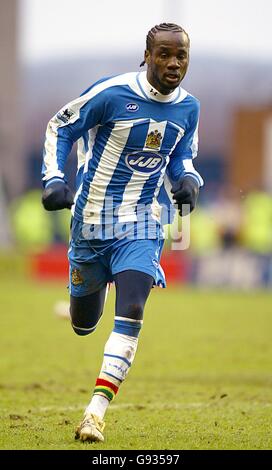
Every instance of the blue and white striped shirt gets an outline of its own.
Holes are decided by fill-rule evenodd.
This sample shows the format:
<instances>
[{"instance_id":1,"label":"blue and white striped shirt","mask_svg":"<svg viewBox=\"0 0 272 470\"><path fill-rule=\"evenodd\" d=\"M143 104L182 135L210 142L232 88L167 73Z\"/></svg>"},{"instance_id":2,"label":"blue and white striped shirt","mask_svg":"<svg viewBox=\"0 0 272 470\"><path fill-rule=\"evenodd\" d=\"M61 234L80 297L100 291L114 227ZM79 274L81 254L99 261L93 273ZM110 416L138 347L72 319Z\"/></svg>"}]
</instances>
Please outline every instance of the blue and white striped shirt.
<instances>
[{"instance_id":1,"label":"blue and white striped shirt","mask_svg":"<svg viewBox=\"0 0 272 470\"><path fill-rule=\"evenodd\" d=\"M107 214L107 200L112 202L115 220L119 222L137 222L138 207L147 207L153 218L160 221L160 204L171 202L171 184L186 175L193 176L201 187L204 181L194 168L192 160L197 156L198 141L199 101L180 87L168 95L163 95L151 86L146 77L146 72L124 74L115 77L103 79L93 85L82 95L62 108L50 121L47 127L42 174L45 186L56 180L65 178L64 167L74 142L78 140L78 172L80 179L72 212L76 219L88 224L102 224Z\"/></svg>"}]
</instances>

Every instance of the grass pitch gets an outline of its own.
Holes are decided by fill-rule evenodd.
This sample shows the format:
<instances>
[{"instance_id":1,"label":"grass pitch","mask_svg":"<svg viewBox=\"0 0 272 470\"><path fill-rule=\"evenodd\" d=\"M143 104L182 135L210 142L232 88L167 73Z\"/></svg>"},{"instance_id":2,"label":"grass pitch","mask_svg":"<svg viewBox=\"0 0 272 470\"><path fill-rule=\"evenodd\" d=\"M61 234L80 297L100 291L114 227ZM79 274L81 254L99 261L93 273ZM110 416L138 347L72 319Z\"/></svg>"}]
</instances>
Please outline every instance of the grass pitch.
<instances>
[{"instance_id":1,"label":"grass pitch","mask_svg":"<svg viewBox=\"0 0 272 470\"><path fill-rule=\"evenodd\" d=\"M272 331L272 295L268 292L237 293L233 292L209 292L178 288L156 289L152 292L146 307L144 325L140 338L138 352L128 377L106 415L105 444L84 444L74 440L74 428L81 419L84 408L88 402L101 364L104 344L112 328L114 307L114 288L110 293L102 320L96 332L86 337L78 337L73 333L69 323L54 316L53 305L58 300L68 298L64 285L36 284L26 281L2 280L0 287L1 317L0 370L0 449L135 449L272 449L271 427L272 407L271 393Z\"/></svg>"}]
</instances>

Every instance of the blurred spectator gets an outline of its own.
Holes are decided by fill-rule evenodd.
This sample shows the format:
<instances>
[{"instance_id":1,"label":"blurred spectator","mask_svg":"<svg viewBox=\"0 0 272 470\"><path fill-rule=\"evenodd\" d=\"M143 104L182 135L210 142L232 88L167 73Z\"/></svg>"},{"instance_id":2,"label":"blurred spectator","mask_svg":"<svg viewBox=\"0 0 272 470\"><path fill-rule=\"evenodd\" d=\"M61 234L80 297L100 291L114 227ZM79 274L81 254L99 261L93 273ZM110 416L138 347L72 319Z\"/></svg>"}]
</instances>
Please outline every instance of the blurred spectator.
<instances>
[{"instance_id":1,"label":"blurred spectator","mask_svg":"<svg viewBox=\"0 0 272 470\"><path fill-rule=\"evenodd\" d=\"M70 211L58 211L54 213L49 213L44 210L41 203L41 192L37 190L27 192L21 197L15 200L11 206L11 217L13 233L13 238L19 247L28 251L39 251L47 248L56 243L67 243L69 235Z\"/></svg>"},{"instance_id":2,"label":"blurred spectator","mask_svg":"<svg viewBox=\"0 0 272 470\"><path fill-rule=\"evenodd\" d=\"M244 201L244 206L241 236L241 242L246 248L256 253L263 254L268 254L272 253L272 196L264 191L256 190L247 195Z\"/></svg>"},{"instance_id":3,"label":"blurred spectator","mask_svg":"<svg viewBox=\"0 0 272 470\"><path fill-rule=\"evenodd\" d=\"M237 194L237 190L228 186L220 188L218 194L211 203L209 207L209 212L210 216L214 221L217 227L221 246L226 249L238 244L241 226L241 219L243 210L241 202L241 194Z\"/></svg>"},{"instance_id":4,"label":"blurred spectator","mask_svg":"<svg viewBox=\"0 0 272 470\"><path fill-rule=\"evenodd\" d=\"M216 219L212 216L208 208L198 207L198 211L191 215L191 238L190 251L192 254L201 256L214 251L220 247L220 236Z\"/></svg>"}]
</instances>

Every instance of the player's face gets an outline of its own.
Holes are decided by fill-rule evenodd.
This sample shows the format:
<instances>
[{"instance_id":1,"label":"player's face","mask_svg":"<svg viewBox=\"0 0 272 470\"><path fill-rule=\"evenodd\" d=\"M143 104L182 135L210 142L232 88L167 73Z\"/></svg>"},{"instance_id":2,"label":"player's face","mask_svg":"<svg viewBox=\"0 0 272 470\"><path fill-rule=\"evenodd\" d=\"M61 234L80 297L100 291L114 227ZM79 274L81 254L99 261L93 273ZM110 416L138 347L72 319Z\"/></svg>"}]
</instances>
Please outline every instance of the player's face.
<instances>
[{"instance_id":1,"label":"player's face","mask_svg":"<svg viewBox=\"0 0 272 470\"><path fill-rule=\"evenodd\" d=\"M145 61L147 64L147 79L161 94L169 94L177 87L178 87L185 75L189 64L189 41L187 35L181 32L160 31L155 35L151 51L147 50L145 52Z\"/></svg>"}]
</instances>

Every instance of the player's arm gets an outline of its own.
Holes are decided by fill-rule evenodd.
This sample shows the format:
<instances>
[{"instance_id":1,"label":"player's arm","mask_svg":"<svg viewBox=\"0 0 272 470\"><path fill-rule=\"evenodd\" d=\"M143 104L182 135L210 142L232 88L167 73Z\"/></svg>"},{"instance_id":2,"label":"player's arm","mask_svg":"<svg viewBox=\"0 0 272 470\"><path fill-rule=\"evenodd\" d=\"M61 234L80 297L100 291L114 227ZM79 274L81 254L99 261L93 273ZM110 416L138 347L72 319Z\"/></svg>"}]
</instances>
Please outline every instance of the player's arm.
<instances>
[{"instance_id":1,"label":"player's arm","mask_svg":"<svg viewBox=\"0 0 272 470\"><path fill-rule=\"evenodd\" d=\"M74 197L65 179L64 168L73 145L83 134L101 122L104 106L103 98L101 93L97 93L93 90L63 107L49 122L47 127L43 155L42 178L44 189L42 197L42 202L45 209L51 211L66 208L71 208Z\"/></svg>"},{"instance_id":2,"label":"player's arm","mask_svg":"<svg viewBox=\"0 0 272 470\"><path fill-rule=\"evenodd\" d=\"M198 148L198 134L199 112L199 103L195 101L195 106L188 121L188 125L185 133L176 147L170 158L170 162L167 168L167 174L172 184L171 192L172 192L174 201L177 203L180 215L182 215L182 206L186 204L190 206L190 212L195 208L199 192L199 188L204 184L202 177L195 169L193 163L193 159L197 156Z\"/></svg>"}]
</instances>

